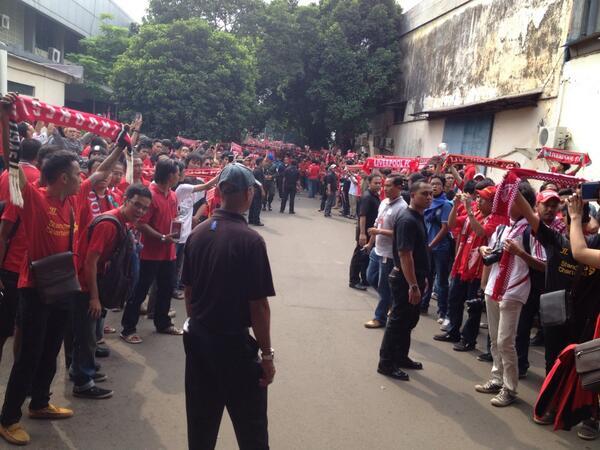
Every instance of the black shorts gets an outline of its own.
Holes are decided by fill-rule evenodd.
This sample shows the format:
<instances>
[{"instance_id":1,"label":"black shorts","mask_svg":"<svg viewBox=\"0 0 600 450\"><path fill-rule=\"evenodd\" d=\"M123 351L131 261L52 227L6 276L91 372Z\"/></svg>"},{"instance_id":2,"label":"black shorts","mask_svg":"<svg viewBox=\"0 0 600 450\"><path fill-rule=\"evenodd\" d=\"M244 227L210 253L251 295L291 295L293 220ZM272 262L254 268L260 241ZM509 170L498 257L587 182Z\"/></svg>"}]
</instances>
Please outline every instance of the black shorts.
<instances>
[{"instance_id":1,"label":"black shorts","mask_svg":"<svg viewBox=\"0 0 600 450\"><path fill-rule=\"evenodd\" d=\"M8 337L13 336L15 325L17 318L17 314L19 298L17 286L19 275L20 274L2 269L0 271L0 278L4 286L3 296L0 299L0 337Z\"/></svg>"}]
</instances>

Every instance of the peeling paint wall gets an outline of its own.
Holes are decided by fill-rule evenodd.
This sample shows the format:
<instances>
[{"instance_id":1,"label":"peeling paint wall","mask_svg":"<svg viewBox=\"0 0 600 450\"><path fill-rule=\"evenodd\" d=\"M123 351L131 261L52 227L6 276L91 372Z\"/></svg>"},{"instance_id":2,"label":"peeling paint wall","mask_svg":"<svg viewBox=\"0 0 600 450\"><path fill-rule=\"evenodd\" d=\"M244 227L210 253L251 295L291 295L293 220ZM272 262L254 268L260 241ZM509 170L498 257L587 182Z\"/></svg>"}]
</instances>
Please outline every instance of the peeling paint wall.
<instances>
[{"instance_id":1,"label":"peeling paint wall","mask_svg":"<svg viewBox=\"0 0 600 450\"><path fill-rule=\"evenodd\" d=\"M469 2L455 10L404 35L402 45L404 51L401 90L408 103L407 114L429 109L479 102L503 96L516 94L540 88L546 84L545 96L554 96L559 72L556 67L560 67L569 23L570 0L479 0Z\"/></svg>"}]
</instances>

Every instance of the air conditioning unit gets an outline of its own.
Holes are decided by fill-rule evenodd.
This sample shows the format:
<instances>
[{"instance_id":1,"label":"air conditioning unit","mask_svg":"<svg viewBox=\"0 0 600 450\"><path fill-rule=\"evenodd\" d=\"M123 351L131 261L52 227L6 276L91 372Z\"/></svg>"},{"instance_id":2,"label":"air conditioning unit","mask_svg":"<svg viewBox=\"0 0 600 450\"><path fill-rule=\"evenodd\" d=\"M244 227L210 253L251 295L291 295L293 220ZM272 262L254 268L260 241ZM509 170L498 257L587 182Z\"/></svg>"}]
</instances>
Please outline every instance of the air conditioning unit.
<instances>
[{"instance_id":1,"label":"air conditioning unit","mask_svg":"<svg viewBox=\"0 0 600 450\"><path fill-rule=\"evenodd\" d=\"M538 135L538 141L539 147L544 147L564 149L567 143L571 136L567 129L564 127L540 127Z\"/></svg>"},{"instance_id":2,"label":"air conditioning unit","mask_svg":"<svg viewBox=\"0 0 600 450\"><path fill-rule=\"evenodd\" d=\"M394 142L392 138L385 138L384 145L385 148L388 149L392 149L394 144Z\"/></svg>"},{"instance_id":3,"label":"air conditioning unit","mask_svg":"<svg viewBox=\"0 0 600 450\"><path fill-rule=\"evenodd\" d=\"M8 30L10 29L10 17L7 15L2 14L1 17L1 27Z\"/></svg>"},{"instance_id":4,"label":"air conditioning unit","mask_svg":"<svg viewBox=\"0 0 600 450\"><path fill-rule=\"evenodd\" d=\"M60 50L52 47L51 46L48 50L48 58L53 62L57 64L60 64L62 55Z\"/></svg>"}]
</instances>

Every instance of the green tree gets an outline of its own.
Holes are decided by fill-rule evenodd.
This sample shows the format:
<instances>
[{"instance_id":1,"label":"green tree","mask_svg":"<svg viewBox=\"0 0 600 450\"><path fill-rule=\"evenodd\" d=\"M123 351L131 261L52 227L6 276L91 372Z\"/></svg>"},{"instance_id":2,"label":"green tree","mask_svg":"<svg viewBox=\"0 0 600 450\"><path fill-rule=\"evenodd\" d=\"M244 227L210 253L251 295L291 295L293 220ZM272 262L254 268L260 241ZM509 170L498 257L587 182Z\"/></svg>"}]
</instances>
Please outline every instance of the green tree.
<instances>
[{"instance_id":1,"label":"green tree","mask_svg":"<svg viewBox=\"0 0 600 450\"><path fill-rule=\"evenodd\" d=\"M109 81L117 59L128 47L131 35L129 28L112 25L106 22L110 19L110 15L101 15L100 33L98 35L83 39L78 42L83 52L68 54L67 59L84 67L84 84L97 99L102 100L106 100L110 99Z\"/></svg>"},{"instance_id":2,"label":"green tree","mask_svg":"<svg viewBox=\"0 0 600 450\"><path fill-rule=\"evenodd\" d=\"M119 103L123 116L128 119L136 110L144 113L144 129L150 134L158 136L174 136L178 134L213 140L238 140L244 129L251 121L255 105L255 92L256 72L255 61L251 53L241 40L229 33L214 30L208 23L198 18L165 24L147 24L141 27L128 49L118 60L114 72L113 83L116 99Z\"/></svg>"}]
</instances>

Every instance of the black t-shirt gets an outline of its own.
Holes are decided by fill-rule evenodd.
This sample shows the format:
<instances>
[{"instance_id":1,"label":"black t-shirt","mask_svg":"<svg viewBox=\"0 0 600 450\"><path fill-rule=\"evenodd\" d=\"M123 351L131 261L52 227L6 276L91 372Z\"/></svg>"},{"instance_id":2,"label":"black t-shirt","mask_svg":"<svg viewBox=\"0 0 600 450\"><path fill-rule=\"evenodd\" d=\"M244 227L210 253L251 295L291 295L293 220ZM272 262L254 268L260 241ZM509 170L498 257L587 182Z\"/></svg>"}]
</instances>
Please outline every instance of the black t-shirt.
<instances>
[{"instance_id":1,"label":"black t-shirt","mask_svg":"<svg viewBox=\"0 0 600 450\"><path fill-rule=\"evenodd\" d=\"M332 171L328 172L324 179L325 185L329 187L332 193L337 191L338 184L338 180L336 175Z\"/></svg>"},{"instance_id":2,"label":"black t-shirt","mask_svg":"<svg viewBox=\"0 0 600 450\"><path fill-rule=\"evenodd\" d=\"M430 271L429 251L427 233L423 215L410 208L403 210L399 215L394 228L393 241L393 246L394 250L393 255L394 263L397 268L401 269L398 251L412 251L415 273L419 285L423 284ZM400 271L401 277L406 280L401 270Z\"/></svg>"},{"instance_id":3,"label":"black t-shirt","mask_svg":"<svg viewBox=\"0 0 600 450\"><path fill-rule=\"evenodd\" d=\"M249 228L243 216L222 210L217 210L212 217L196 227L187 240L184 251L184 262L181 283L192 288L190 332L196 327L201 326L216 334L239 334L245 332L250 325L250 302L275 295L269 261L264 240L257 232Z\"/></svg>"},{"instance_id":4,"label":"black t-shirt","mask_svg":"<svg viewBox=\"0 0 600 450\"><path fill-rule=\"evenodd\" d=\"M259 167L258 167L253 170L253 173L256 180L260 182L262 184L264 184L265 179L265 175L263 169Z\"/></svg>"},{"instance_id":5,"label":"black t-shirt","mask_svg":"<svg viewBox=\"0 0 600 450\"><path fill-rule=\"evenodd\" d=\"M291 165L285 169L284 174L284 186L287 188L295 188L300 176L297 166Z\"/></svg>"},{"instance_id":6,"label":"black t-shirt","mask_svg":"<svg viewBox=\"0 0 600 450\"><path fill-rule=\"evenodd\" d=\"M545 249L547 259L545 288L545 292L551 292L565 289L572 290L579 264L572 256L569 238L551 229L541 221L535 237ZM592 322L600 311L600 270L584 265L578 282L573 291L573 311L576 324L589 328L588 318ZM594 249L600 249L600 235L594 235L586 238L588 247Z\"/></svg>"},{"instance_id":7,"label":"black t-shirt","mask_svg":"<svg viewBox=\"0 0 600 450\"><path fill-rule=\"evenodd\" d=\"M376 219L377 219L379 206L381 201L378 195L371 192L372 191L367 190L362 196L360 202L359 217L364 216L366 217L366 229L365 231L374 226Z\"/></svg>"}]
</instances>

